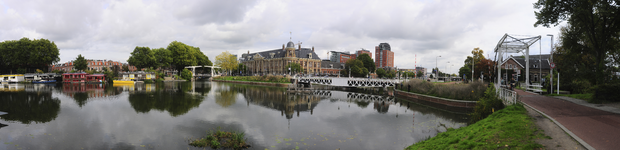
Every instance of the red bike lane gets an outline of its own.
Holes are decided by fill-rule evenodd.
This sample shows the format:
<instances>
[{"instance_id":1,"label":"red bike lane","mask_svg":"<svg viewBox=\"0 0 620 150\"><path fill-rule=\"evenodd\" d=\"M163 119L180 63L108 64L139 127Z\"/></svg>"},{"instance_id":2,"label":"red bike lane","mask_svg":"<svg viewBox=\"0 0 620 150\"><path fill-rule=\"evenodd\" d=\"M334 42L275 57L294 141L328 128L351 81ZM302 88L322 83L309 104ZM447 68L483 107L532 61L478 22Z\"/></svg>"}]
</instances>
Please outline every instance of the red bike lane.
<instances>
[{"instance_id":1,"label":"red bike lane","mask_svg":"<svg viewBox=\"0 0 620 150\"><path fill-rule=\"evenodd\" d=\"M620 149L620 114L617 114L588 107L577 104L567 101L545 96L530 93L519 90L514 90L518 93L520 101L544 113L561 124L575 135L587 143L587 144L596 149Z\"/></svg>"}]
</instances>

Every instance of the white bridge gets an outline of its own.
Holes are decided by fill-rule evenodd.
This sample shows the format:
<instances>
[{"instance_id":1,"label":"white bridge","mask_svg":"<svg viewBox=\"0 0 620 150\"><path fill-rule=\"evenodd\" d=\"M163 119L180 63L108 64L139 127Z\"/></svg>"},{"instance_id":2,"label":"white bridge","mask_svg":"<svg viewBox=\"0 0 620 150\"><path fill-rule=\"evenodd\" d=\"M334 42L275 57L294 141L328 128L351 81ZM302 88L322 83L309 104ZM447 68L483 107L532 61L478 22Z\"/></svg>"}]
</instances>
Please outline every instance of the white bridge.
<instances>
[{"instance_id":1,"label":"white bridge","mask_svg":"<svg viewBox=\"0 0 620 150\"><path fill-rule=\"evenodd\" d=\"M214 66L188 66L184 68L191 68L192 70L191 69L192 75L192 80L194 80L193 78L199 76L203 77L209 74L195 74L195 69L198 68L203 67L207 68L211 68L211 73L209 77L215 77L219 76L219 73L216 73L214 68L220 68L222 67Z\"/></svg>"},{"instance_id":2,"label":"white bridge","mask_svg":"<svg viewBox=\"0 0 620 150\"><path fill-rule=\"evenodd\" d=\"M394 86L397 84L402 83L400 82L404 80L392 79L378 79L356 78L343 78L323 77L297 77L296 79L298 83L307 84L318 84L331 86L344 87L385 87Z\"/></svg>"}]
</instances>

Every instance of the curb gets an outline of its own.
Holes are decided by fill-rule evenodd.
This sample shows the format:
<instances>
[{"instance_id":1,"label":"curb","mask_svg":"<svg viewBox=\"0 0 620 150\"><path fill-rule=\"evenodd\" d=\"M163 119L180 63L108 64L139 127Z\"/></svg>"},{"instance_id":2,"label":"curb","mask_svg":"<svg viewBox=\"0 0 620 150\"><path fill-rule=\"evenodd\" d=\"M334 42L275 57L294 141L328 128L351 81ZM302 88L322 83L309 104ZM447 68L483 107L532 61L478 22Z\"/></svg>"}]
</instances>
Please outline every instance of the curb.
<instances>
[{"instance_id":1,"label":"curb","mask_svg":"<svg viewBox=\"0 0 620 150\"><path fill-rule=\"evenodd\" d=\"M540 111L525 103L520 101L520 103L530 108L543 115L552 121L557 125L563 130L567 133L575 140L580 144L586 148L586 149L591 150L595 150L595 148L594 148L581 139L557 121L551 117L541 111Z\"/></svg>"}]
</instances>

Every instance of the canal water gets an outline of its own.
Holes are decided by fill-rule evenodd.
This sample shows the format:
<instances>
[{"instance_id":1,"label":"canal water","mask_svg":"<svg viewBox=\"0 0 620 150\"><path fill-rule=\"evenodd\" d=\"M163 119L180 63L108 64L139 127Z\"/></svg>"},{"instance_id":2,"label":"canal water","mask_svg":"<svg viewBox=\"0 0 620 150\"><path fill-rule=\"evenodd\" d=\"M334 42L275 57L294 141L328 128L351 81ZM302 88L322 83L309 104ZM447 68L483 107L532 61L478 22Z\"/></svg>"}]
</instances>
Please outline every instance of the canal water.
<instances>
[{"instance_id":1,"label":"canal water","mask_svg":"<svg viewBox=\"0 0 620 150\"><path fill-rule=\"evenodd\" d=\"M393 92L380 90L320 90L309 93L289 93L283 88L214 82L171 82L159 84L117 85L81 84L38 85L34 84L0 84L0 111L8 113L0 116L0 149L160 149L204 149L187 145L189 140L204 137L209 130L239 131L244 132L251 149L400 149L433 136L450 128L458 128L466 126L467 116L425 106L394 97Z\"/></svg>"}]
</instances>

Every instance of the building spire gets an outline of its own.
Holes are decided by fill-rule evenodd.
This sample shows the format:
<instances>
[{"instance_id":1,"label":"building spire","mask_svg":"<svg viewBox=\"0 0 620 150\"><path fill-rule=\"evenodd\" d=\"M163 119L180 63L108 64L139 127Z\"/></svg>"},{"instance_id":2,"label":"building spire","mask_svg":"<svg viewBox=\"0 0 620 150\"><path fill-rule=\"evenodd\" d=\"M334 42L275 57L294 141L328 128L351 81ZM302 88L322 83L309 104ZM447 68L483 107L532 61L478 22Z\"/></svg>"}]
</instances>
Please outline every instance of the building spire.
<instances>
[{"instance_id":1,"label":"building spire","mask_svg":"<svg viewBox=\"0 0 620 150\"><path fill-rule=\"evenodd\" d=\"M292 32L290 32L290 41L292 41Z\"/></svg>"}]
</instances>

